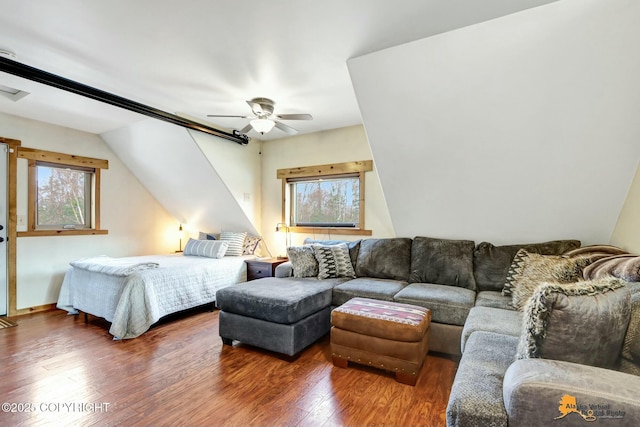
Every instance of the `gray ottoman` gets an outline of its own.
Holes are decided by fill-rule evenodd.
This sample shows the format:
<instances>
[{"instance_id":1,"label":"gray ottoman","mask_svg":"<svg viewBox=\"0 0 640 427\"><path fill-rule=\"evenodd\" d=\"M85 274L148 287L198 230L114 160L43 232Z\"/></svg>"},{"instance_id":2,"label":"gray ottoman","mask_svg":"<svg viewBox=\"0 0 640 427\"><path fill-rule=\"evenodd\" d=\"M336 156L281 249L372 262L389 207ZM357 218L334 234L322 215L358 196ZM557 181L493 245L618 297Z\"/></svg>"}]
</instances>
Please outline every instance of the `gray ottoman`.
<instances>
[{"instance_id":1,"label":"gray ottoman","mask_svg":"<svg viewBox=\"0 0 640 427\"><path fill-rule=\"evenodd\" d=\"M271 351L293 356L329 332L330 326L332 290L334 286L344 281L344 279L327 279L320 281L314 278L297 279L291 278L264 278L224 288L216 293L216 303L219 309L219 334L224 344L229 345L235 340Z\"/></svg>"}]
</instances>

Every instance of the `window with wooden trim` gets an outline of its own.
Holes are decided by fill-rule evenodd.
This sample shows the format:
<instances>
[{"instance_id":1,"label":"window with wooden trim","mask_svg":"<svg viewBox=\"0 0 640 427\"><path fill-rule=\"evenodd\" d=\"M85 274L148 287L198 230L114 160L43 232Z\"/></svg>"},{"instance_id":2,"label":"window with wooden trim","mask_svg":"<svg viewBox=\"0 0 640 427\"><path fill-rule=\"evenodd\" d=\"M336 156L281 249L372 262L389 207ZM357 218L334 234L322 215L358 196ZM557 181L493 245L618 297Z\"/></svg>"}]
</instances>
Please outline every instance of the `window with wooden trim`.
<instances>
[{"instance_id":1,"label":"window with wooden trim","mask_svg":"<svg viewBox=\"0 0 640 427\"><path fill-rule=\"evenodd\" d=\"M282 179L283 203L283 222L287 224L292 232L325 232L335 234L361 234L368 235L372 233L364 227L365 200L364 196L365 178L365 173L372 170L372 160L285 169L278 169L277 174L278 178Z\"/></svg>"},{"instance_id":2,"label":"window with wooden trim","mask_svg":"<svg viewBox=\"0 0 640 427\"><path fill-rule=\"evenodd\" d=\"M45 235L107 234L106 230L100 230L100 170L108 168L108 161L20 147L18 157L28 160L28 226L26 232L20 232L18 236Z\"/></svg>"}]
</instances>

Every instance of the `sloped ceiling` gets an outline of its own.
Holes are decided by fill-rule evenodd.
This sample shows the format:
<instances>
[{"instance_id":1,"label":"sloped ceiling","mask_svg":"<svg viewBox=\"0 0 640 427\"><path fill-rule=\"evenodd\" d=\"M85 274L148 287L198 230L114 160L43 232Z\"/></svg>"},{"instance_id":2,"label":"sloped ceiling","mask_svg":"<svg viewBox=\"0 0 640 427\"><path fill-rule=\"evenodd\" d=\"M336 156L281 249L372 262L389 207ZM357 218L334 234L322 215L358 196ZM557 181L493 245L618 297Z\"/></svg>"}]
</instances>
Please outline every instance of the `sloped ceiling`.
<instances>
[{"instance_id":1,"label":"sloped ceiling","mask_svg":"<svg viewBox=\"0 0 640 427\"><path fill-rule=\"evenodd\" d=\"M640 3L630 0L565 0L352 59L348 64L362 116L397 235L404 236L422 235L506 243L576 237L586 243L608 243L640 157L640 127L637 117L640 106L640 50L636 44L640 37Z\"/></svg>"},{"instance_id":2,"label":"sloped ceiling","mask_svg":"<svg viewBox=\"0 0 640 427\"><path fill-rule=\"evenodd\" d=\"M189 226L192 231L217 232L221 230L239 230L257 234L257 230L221 177L208 160L188 130L156 120L149 119L100 135L109 146L163 206L179 221Z\"/></svg>"},{"instance_id":3,"label":"sloped ceiling","mask_svg":"<svg viewBox=\"0 0 640 427\"><path fill-rule=\"evenodd\" d=\"M0 48L16 52L17 61L171 113L183 113L222 127L240 129L248 123L246 119L207 118L206 114L245 115L251 113L245 100L255 97L269 97L276 101L276 113L312 113L314 121L287 122L304 134L362 123L345 62L349 58L548 3L553 0L404 0L398 3L387 0L326 0L313 2L294 0L265 1L261 0L226 1L194 0L183 2L168 0L120 0L104 1L64 0L34 2L14 0L0 0ZM143 117L5 74L0 72L0 83L32 93L16 103L0 96L0 111L98 134L134 123ZM284 133L274 130L262 138L252 130L250 136L265 139L285 137Z\"/></svg>"}]
</instances>

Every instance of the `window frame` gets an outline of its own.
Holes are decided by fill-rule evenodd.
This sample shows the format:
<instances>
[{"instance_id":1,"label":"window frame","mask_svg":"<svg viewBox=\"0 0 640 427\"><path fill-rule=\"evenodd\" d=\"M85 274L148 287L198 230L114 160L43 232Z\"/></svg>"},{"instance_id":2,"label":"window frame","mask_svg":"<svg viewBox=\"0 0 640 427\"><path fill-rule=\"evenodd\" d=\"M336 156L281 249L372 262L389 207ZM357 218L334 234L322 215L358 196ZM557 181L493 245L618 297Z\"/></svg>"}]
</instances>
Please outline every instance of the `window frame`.
<instances>
[{"instance_id":1,"label":"window frame","mask_svg":"<svg viewBox=\"0 0 640 427\"><path fill-rule=\"evenodd\" d=\"M18 151L18 157L28 161L28 180L27 231L18 232L18 237L40 236L75 235L85 235L108 234L108 230L101 229L100 218L100 203L101 169L108 169L108 161L104 160L34 149L20 147ZM92 173L91 192L91 206L90 227L69 229L61 228L38 228L36 223L37 201L37 176L36 169L39 164L85 171Z\"/></svg>"},{"instance_id":2,"label":"window frame","mask_svg":"<svg viewBox=\"0 0 640 427\"><path fill-rule=\"evenodd\" d=\"M373 164L372 160L359 161L331 164L281 169L277 170L276 178L281 179L282 187L282 223L287 224L290 232L299 233L305 233L355 235L372 235L372 231L365 229L365 173L373 170ZM359 207L359 227L329 226L292 226L292 205L291 194L292 182L303 180L311 180L325 178L350 178L358 175L360 188Z\"/></svg>"}]
</instances>

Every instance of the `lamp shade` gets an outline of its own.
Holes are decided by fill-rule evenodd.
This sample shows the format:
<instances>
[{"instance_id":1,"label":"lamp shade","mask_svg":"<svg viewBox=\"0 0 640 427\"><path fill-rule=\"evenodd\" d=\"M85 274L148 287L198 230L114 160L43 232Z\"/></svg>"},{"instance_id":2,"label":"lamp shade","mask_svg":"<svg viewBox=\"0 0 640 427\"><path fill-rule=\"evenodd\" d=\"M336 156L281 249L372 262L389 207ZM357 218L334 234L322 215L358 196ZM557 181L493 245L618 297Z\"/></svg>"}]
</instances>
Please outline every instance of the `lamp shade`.
<instances>
[{"instance_id":1,"label":"lamp shade","mask_svg":"<svg viewBox=\"0 0 640 427\"><path fill-rule=\"evenodd\" d=\"M250 121L251 126L258 132L262 134L267 133L274 127L275 123L273 120L267 119L255 119Z\"/></svg>"}]
</instances>

